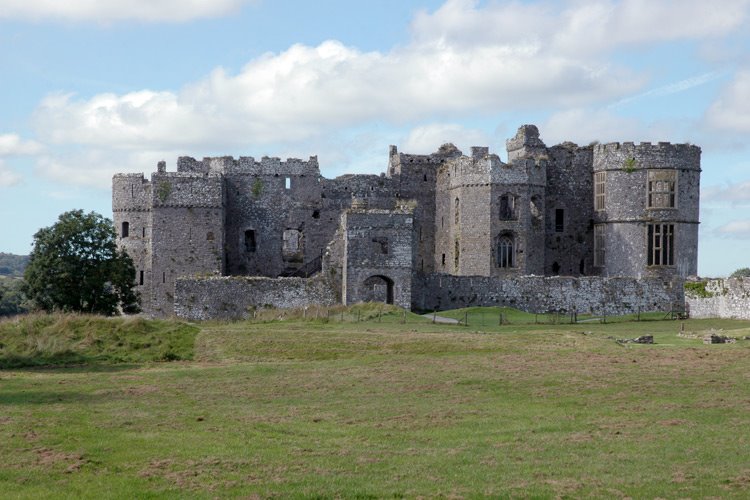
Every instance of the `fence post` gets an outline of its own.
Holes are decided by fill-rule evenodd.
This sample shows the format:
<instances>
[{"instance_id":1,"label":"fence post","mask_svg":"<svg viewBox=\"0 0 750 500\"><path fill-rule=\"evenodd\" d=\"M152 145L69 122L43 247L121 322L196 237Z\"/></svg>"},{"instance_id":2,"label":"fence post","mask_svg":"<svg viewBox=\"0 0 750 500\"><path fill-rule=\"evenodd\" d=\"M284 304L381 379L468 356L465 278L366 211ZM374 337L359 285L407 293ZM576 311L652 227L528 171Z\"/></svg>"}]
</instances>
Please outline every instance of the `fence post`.
<instances>
[{"instance_id":1,"label":"fence post","mask_svg":"<svg viewBox=\"0 0 750 500\"><path fill-rule=\"evenodd\" d=\"M468 311L465 311L465 313L464 326L468 326Z\"/></svg>"}]
</instances>

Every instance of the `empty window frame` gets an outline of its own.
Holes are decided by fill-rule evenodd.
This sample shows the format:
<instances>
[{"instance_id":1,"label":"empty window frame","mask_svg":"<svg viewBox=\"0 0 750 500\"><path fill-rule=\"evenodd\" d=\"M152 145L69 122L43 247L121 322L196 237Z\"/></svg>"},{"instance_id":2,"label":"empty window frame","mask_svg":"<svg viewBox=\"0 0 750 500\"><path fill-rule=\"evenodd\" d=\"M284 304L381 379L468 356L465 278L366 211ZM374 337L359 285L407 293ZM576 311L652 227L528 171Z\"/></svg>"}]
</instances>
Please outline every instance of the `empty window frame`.
<instances>
[{"instance_id":1,"label":"empty window frame","mask_svg":"<svg viewBox=\"0 0 750 500\"><path fill-rule=\"evenodd\" d=\"M648 170L648 208L675 208L676 204L676 194L677 174L677 170Z\"/></svg>"},{"instance_id":2,"label":"empty window frame","mask_svg":"<svg viewBox=\"0 0 750 500\"><path fill-rule=\"evenodd\" d=\"M285 189L291 189L291 179L290 177L286 177L285 180Z\"/></svg>"},{"instance_id":3,"label":"empty window frame","mask_svg":"<svg viewBox=\"0 0 750 500\"><path fill-rule=\"evenodd\" d=\"M602 224L594 225L594 267L604 267L605 263L605 247L606 225Z\"/></svg>"},{"instance_id":4,"label":"empty window frame","mask_svg":"<svg viewBox=\"0 0 750 500\"><path fill-rule=\"evenodd\" d=\"M674 266L674 224L649 224L647 231L647 266Z\"/></svg>"},{"instance_id":5,"label":"empty window frame","mask_svg":"<svg viewBox=\"0 0 750 500\"><path fill-rule=\"evenodd\" d=\"M250 230L245 230L244 235L244 241L245 251L251 253L256 252L257 246L256 239L255 230L249 229Z\"/></svg>"},{"instance_id":6,"label":"empty window frame","mask_svg":"<svg viewBox=\"0 0 750 500\"><path fill-rule=\"evenodd\" d=\"M497 251L497 265L501 268L510 268L514 267L514 238L510 235L502 235L498 238Z\"/></svg>"},{"instance_id":7,"label":"empty window frame","mask_svg":"<svg viewBox=\"0 0 750 500\"><path fill-rule=\"evenodd\" d=\"M379 254L387 255L389 252L389 243L387 237L372 237L372 241L374 253Z\"/></svg>"},{"instance_id":8,"label":"empty window frame","mask_svg":"<svg viewBox=\"0 0 750 500\"><path fill-rule=\"evenodd\" d=\"M455 224L458 224L460 219L460 202L459 198L455 198L454 206L454 220Z\"/></svg>"},{"instance_id":9,"label":"empty window frame","mask_svg":"<svg viewBox=\"0 0 750 500\"><path fill-rule=\"evenodd\" d=\"M516 197L511 194L505 194L499 197L499 220L513 220L517 219L516 204Z\"/></svg>"},{"instance_id":10,"label":"empty window frame","mask_svg":"<svg viewBox=\"0 0 750 500\"><path fill-rule=\"evenodd\" d=\"M555 232L564 232L564 209L556 209L555 212Z\"/></svg>"},{"instance_id":11,"label":"empty window frame","mask_svg":"<svg viewBox=\"0 0 750 500\"><path fill-rule=\"evenodd\" d=\"M459 240L455 240L454 251L454 267L457 271L458 270L460 261L460 244Z\"/></svg>"},{"instance_id":12,"label":"empty window frame","mask_svg":"<svg viewBox=\"0 0 750 500\"><path fill-rule=\"evenodd\" d=\"M594 175L594 185L595 201L594 199L595 210L605 210L605 196L606 176L606 172L596 172Z\"/></svg>"},{"instance_id":13,"label":"empty window frame","mask_svg":"<svg viewBox=\"0 0 750 500\"><path fill-rule=\"evenodd\" d=\"M125 238L129 237L129 222L126 221L121 223L121 238Z\"/></svg>"}]
</instances>

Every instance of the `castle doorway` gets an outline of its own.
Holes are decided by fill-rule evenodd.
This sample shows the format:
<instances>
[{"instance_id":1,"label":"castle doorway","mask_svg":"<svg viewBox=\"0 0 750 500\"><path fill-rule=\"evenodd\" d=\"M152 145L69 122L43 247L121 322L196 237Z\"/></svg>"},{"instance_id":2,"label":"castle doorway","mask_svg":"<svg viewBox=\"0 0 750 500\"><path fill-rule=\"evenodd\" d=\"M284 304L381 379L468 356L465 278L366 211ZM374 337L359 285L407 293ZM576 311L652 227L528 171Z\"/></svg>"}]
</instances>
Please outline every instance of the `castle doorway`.
<instances>
[{"instance_id":1,"label":"castle doorway","mask_svg":"<svg viewBox=\"0 0 750 500\"><path fill-rule=\"evenodd\" d=\"M383 302L389 304L394 304L394 281L387 277L380 275L375 275L366 279L363 284L362 297L362 301Z\"/></svg>"}]
</instances>

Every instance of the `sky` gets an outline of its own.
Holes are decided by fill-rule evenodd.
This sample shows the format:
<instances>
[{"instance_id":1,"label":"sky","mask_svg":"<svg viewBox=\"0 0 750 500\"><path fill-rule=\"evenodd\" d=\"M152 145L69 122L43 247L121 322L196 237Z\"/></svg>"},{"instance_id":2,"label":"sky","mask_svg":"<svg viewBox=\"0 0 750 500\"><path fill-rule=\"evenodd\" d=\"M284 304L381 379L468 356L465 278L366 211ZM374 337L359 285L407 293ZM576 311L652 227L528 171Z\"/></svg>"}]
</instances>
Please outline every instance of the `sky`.
<instances>
[{"instance_id":1,"label":"sky","mask_svg":"<svg viewBox=\"0 0 750 500\"><path fill-rule=\"evenodd\" d=\"M111 217L111 177L119 172L153 172L161 159L174 171L178 156L318 157L323 175L385 172L389 144L396 144L401 152L428 153L451 141L464 151L481 144L506 159L505 142L521 124L536 123L546 144L639 141L689 143L702 147L701 216L698 272L703 276L725 276L750 262L750 0L561 0L557 1L451 0L315 0L0 0L0 251L28 254L37 229L51 225L65 210L82 209Z\"/></svg>"}]
</instances>

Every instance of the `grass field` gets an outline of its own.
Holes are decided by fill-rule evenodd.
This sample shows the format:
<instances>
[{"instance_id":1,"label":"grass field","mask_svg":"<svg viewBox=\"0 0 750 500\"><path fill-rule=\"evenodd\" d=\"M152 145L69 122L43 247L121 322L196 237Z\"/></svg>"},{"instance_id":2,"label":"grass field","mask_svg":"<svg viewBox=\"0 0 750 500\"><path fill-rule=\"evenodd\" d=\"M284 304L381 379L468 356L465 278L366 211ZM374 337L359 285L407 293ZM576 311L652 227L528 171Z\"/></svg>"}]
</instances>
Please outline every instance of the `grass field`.
<instances>
[{"instance_id":1,"label":"grass field","mask_svg":"<svg viewBox=\"0 0 750 500\"><path fill-rule=\"evenodd\" d=\"M198 324L78 318L36 319L37 331L27 324L26 335L37 336L36 352L17 337L20 322L0 322L0 362L7 364L22 347L29 361L55 338L66 336L55 352L66 352L78 366L0 369L0 496L7 498L152 498L278 497L282 498L519 497L747 498L750 480L750 340L728 345L703 345L700 340L678 337L680 322L654 320L635 322L534 324L534 316L508 312L509 325L498 325L499 310L472 310L468 326L442 325L397 311L357 313L362 322L337 322L334 317L282 321ZM715 329L740 338L750 334L750 322L723 320L686 320L684 330L698 334ZM655 345L622 345L612 340L654 334ZM160 330L181 338L157 343ZM167 351L180 361L156 362ZM464 310L442 315L464 318Z\"/></svg>"}]
</instances>

